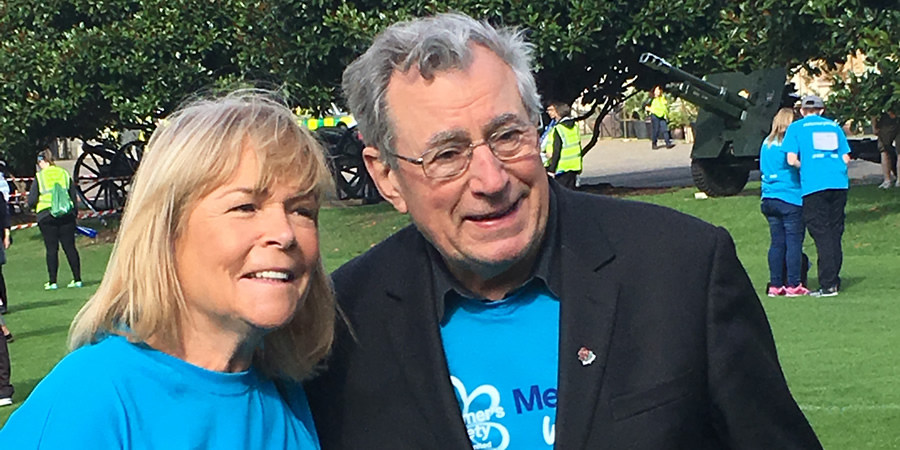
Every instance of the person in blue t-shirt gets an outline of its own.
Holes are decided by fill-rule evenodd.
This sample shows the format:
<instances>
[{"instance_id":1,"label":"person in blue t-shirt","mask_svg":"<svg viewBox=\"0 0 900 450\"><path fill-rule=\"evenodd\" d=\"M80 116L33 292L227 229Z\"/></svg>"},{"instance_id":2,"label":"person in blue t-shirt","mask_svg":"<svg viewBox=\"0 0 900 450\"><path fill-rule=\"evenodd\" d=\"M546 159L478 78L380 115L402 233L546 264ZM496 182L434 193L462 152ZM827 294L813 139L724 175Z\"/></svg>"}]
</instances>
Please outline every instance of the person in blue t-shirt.
<instances>
[{"instance_id":1,"label":"person in blue t-shirt","mask_svg":"<svg viewBox=\"0 0 900 450\"><path fill-rule=\"evenodd\" d=\"M849 146L844 132L837 123L821 116L824 111L824 104L821 98L811 94L801 100L802 119L788 127L782 146L790 164L800 169L801 192L803 197L803 215L806 226L816 245L818 256L817 264L819 289L810 294L818 297L837 296L839 291L842 260L842 235L844 230L845 212L849 182L847 166L850 160Z\"/></svg>"},{"instance_id":2,"label":"person in blue t-shirt","mask_svg":"<svg viewBox=\"0 0 900 450\"><path fill-rule=\"evenodd\" d=\"M319 442L301 382L331 348L335 315L334 298L322 264L318 244L317 216L320 200L331 179L320 145L296 124L292 112L260 91L239 91L218 99L196 101L177 112L153 134L135 180L107 270L98 290L76 316L69 335L70 353L41 381L0 432L3 449L13 449L319 449Z\"/></svg>"},{"instance_id":3,"label":"person in blue t-shirt","mask_svg":"<svg viewBox=\"0 0 900 450\"><path fill-rule=\"evenodd\" d=\"M786 131L795 118L792 108L782 108L773 119L771 132L763 142L760 152L760 167L762 184L761 209L769 224L771 237L768 258L770 282L766 292L769 297L786 295L791 297L809 294L808 289L801 284L802 260L802 246L805 235L805 230L802 214L802 201L800 179L797 169L789 165L782 144ZM787 276L785 281L785 268Z\"/></svg>"}]
</instances>

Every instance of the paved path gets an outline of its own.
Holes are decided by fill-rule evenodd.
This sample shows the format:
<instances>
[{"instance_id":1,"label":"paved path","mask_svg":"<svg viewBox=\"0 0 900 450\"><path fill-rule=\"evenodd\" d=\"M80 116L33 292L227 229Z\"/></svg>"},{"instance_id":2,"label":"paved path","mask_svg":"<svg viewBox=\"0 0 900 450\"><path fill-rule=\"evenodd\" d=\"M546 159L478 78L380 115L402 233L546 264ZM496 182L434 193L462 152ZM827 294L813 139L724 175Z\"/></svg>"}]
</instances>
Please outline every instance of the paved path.
<instances>
[{"instance_id":1,"label":"paved path","mask_svg":"<svg viewBox=\"0 0 900 450\"><path fill-rule=\"evenodd\" d=\"M584 161L584 169L579 180L579 185L590 185L608 183L615 187L641 188L646 187L680 187L693 186L690 168L690 154L692 144L687 144L682 141L674 141L677 145L671 149L652 150L649 140L640 140L608 139L598 141L597 145L589 152ZM879 164L854 159L849 166L850 178L857 184L879 184L882 180ZM750 176L751 180L759 181L759 171L753 171Z\"/></svg>"}]
</instances>

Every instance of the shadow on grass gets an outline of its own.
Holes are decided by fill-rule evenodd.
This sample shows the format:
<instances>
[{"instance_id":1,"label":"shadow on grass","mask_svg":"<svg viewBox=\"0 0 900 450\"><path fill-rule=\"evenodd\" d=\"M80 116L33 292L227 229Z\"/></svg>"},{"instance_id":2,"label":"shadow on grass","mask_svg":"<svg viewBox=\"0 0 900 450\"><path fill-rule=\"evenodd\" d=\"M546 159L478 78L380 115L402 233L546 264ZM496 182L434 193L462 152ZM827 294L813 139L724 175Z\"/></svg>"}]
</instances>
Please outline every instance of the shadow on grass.
<instances>
[{"instance_id":1,"label":"shadow on grass","mask_svg":"<svg viewBox=\"0 0 900 450\"><path fill-rule=\"evenodd\" d=\"M14 386L15 390L15 398L19 399L15 402L19 403L23 402L28 394L29 396L36 386L42 379L42 378L38 379L32 379L21 381L16 382Z\"/></svg>"},{"instance_id":2,"label":"shadow on grass","mask_svg":"<svg viewBox=\"0 0 900 450\"><path fill-rule=\"evenodd\" d=\"M85 287L92 286L101 284L100 283L100 280L84 280L82 281L83 287Z\"/></svg>"},{"instance_id":3,"label":"shadow on grass","mask_svg":"<svg viewBox=\"0 0 900 450\"><path fill-rule=\"evenodd\" d=\"M618 187L606 182L594 184L582 184L577 187L577 191L600 195L615 196L626 196L649 195L665 193L681 189L680 187L644 187L640 188L626 187Z\"/></svg>"},{"instance_id":4,"label":"shadow on grass","mask_svg":"<svg viewBox=\"0 0 900 450\"><path fill-rule=\"evenodd\" d=\"M866 277L840 277L840 291L844 291L859 284L862 284L866 279Z\"/></svg>"},{"instance_id":5,"label":"shadow on grass","mask_svg":"<svg viewBox=\"0 0 900 450\"><path fill-rule=\"evenodd\" d=\"M69 328L68 326L60 325L53 326L29 331L16 332L15 335L16 341L23 339L45 336L56 334L61 332L66 333L68 332Z\"/></svg>"},{"instance_id":6,"label":"shadow on grass","mask_svg":"<svg viewBox=\"0 0 900 450\"><path fill-rule=\"evenodd\" d=\"M900 203L896 202L890 203L882 203L860 208L861 207L854 208L847 212L846 216L845 223L859 224L879 220L886 216L900 214Z\"/></svg>"},{"instance_id":7,"label":"shadow on grass","mask_svg":"<svg viewBox=\"0 0 900 450\"><path fill-rule=\"evenodd\" d=\"M28 310L50 307L58 306L70 303L76 300L71 299L54 299L52 300L40 300L18 305L13 304L10 308L10 312L18 312Z\"/></svg>"},{"instance_id":8,"label":"shadow on grass","mask_svg":"<svg viewBox=\"0 0 900 450\"><path fill-rule=\"evenodd\" d=\"M758 187L754 188L746 188L734 196L743 197L757 197L757 198L761 197L761 188Z\"/></svg>"}]
</instances>

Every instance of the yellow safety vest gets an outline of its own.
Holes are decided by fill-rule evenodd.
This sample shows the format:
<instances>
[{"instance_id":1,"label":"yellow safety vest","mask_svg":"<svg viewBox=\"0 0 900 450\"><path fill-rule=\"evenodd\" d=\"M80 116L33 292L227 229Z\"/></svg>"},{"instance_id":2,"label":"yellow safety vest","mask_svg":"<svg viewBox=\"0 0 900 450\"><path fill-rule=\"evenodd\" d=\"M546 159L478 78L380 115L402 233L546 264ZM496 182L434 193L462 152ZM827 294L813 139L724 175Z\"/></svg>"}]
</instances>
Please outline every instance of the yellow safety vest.
<instances>
[{"instance_id":1,"label":"yellow safety vest","mask_svg":"<svg viewBox=\"0 0 900 450\"><path fill-rule=\"evenodd\" d=\"M556 170L558 172L582 171L582 159L581 154L582 150L578 126L567 127L560 123L555 126L548 134L547 138L544 142L545 164L548 168L552 159L556 133L562 138L561 153Z\"/></svg>"},{"instance_id":2,"label":"yellow safety vest","mask_svg":"<svg viewBox=\"0 0 900 450\"><path fill-rule=\"evenodd\" d=\"M654 115L663 119L667 119L668 111L668 106L667 101L661 93L659 96L653 98L650 104L650 112Z\"/></svg>"},{"instance_id":3,"label":"yellow safety vest","mask_svg":"<svg viewBox=\"0 0 900 450\"><path fill-rule=\"evenodd\" d=\"M52 203L52 193L54 185L59 184L64 187L67 192L69 188L69 175L65 170L55 165L51 165L37 173L36 178L40 195L35 210L37 212L50 208Z\"/></svg>"}]
</instances>

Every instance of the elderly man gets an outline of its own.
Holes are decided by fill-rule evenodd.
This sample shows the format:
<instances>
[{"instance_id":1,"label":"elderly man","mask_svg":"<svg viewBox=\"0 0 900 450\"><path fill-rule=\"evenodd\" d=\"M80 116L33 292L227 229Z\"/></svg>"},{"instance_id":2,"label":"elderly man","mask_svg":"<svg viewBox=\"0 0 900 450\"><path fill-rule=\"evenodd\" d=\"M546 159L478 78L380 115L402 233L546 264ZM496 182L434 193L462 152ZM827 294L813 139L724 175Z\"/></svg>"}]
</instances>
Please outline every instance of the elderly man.
<instances>
[{"instance_id":1,"label":"elderly man","mask_svg":"<svg viewBox=\"0 0 900 450\"><path fill-rule=\"evenodd\" d=\"M837 123L821 116L825 109L823 100L816 95L808 95L801 100L802 119L792 123L787 130L781 147L787 155L788 163L800 169L801 194L803 201L803 218L810 235L814 240L818 255L817 266L819 289L809 294L815 297L830 297L839 295L840 275L842 264L842 236L844 231L845 211L849 186L848 168L850 148L843 130Z\"/></svg>"},{"instance_id":2,"label":"elderly man","mask_svg":"<svg viewBox=\"0 0 900 450\"><path fill-rule=\"evenodd\" d=\"M786 386L766 317L726 231L665 208L573 192L549 180L541 162L535 125L541 108L530 66L530 48L515 31L495 29L463 15L446 14L431 18L396 24L378 36L370 49L345 70L343 86L366 143L363 157L382 195L414 223L333 273L337 294L350 326L339 335L326 372L307 387L323 449L620 449L821 448Z\"/></svg>"}]
</instances>

